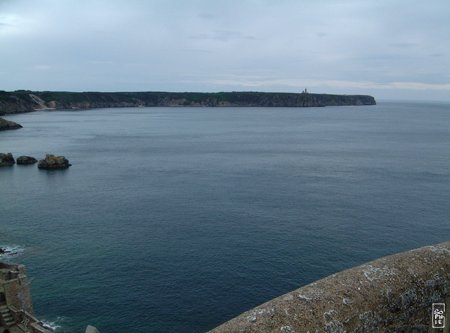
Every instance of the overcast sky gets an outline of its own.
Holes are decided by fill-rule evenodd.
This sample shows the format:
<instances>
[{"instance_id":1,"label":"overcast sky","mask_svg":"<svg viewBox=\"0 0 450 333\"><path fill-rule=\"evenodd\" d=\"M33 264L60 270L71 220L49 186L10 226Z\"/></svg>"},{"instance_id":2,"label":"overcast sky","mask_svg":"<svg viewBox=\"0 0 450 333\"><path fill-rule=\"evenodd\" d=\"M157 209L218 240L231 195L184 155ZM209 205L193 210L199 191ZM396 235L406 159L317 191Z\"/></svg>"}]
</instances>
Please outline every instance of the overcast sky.
<instances>
[{"instance_id":1,"label":"overcast sky","mask_svg":"<svg viewBox=\"0 0 450 333\"><path fill-rule=\"evenodd\" d=\"M306 87L312 92L343 93L368 93L380 98L450 100L450 0L271 0L5 0L0 0L0 90L28 89L37 90L105 91L234 91L238 90L299 92Z\"/></svg>"}]
</instances>

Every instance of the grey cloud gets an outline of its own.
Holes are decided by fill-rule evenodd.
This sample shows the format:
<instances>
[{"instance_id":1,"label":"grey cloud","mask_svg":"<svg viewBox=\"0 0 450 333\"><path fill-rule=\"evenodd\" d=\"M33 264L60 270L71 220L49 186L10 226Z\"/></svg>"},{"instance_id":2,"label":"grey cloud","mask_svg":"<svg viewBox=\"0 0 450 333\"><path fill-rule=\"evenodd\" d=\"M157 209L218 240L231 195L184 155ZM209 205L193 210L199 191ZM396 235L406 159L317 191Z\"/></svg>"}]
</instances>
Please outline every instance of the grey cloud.
<instances>
[{"instance_id":1,"label":"grey cloud","mask_svg":"<svg viewBox=\"0 0 450 333\"><path fill-rule=\"evenodd\" d=\"M229 41L235 39L256 39L256 37L255 36L245 35L241 33L236 31L220 30L216 30L211 33L202 33L190 36L191 39L202 40L210 40L225 41Z\"/></svg>"},{"instance_id":2,"label":"grey cloud","mask_svg":"<svg viewBox=\"0 0 450 333\"><path fill-rule=\"evenodd\" d=\"M303 88L303 82L313 82L316 89L332 93L371 93L375 90L382 96L389 89L402 89L405 93L410 89L412 98L432 96L446 96L437 87L444 87L450 76L450 44L446 42L450 33L450 2L446 0L434 0L432 6L427 2L378 0L356 1L327 0L312 2L292 0L273 1L267 0L192 1L168 0L90 0L33 0L33 7L25 0L0 1L0 60L3 72L0 89L79 90L237 90L256 85L257 89L296 91ZM257 80L230 80L229 75L248 78L262 77L271 79ZM387 84L391 82L410 82L407 84ZM45 68L51 75L43 75Z\"/></svg>"},{"instance_id":3,"label":"grey cloud","mask_svg":"<svg viewBox=\"0 0 450 333\"><path fill-rule=\"evenodd\" d=\"M215 19L216 17L216 15L209 13L200 13L198 16L203 19L210 20Z\"/></svg>"},{"instance_id":4,"label":"grey cloud","mask_svg":"<svg viewBox=\"0 0 450 333\"><path fill-rule=\"evenodd\" d=\"M405 42L399 42L395 43L390 43L389 45L393 47L404 48L409 48L416 47L420 44L417 43Z\"/></svg>"}]
</instances>

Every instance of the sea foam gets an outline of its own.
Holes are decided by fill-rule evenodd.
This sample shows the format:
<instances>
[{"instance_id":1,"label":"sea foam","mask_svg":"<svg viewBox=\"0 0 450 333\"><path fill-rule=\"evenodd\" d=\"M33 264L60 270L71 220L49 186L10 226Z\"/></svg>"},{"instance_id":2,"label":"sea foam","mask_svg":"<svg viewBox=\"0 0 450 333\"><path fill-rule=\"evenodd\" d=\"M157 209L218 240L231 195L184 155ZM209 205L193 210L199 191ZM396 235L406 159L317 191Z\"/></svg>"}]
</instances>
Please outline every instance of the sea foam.
<instances>
[{"instance_id":1,"label":"sea foam","mask_svg":"<svg viewBox=\"0 0 450 333\"><path fill-rule=\"evenodd\" d=\"M0 244L0 249L4 250L2 252L4 253L0 253L0 260L3 260L16 257L23 253L25 249L25 248L19 245L6 245Z\"/></svg>"},{"instance_id":2,"label":"sea foam","mask_svg":"<svg viewBox=\"0 0 450 333\"><path fill-rule=\"evenodd\" d=\"M62 323L64 320L64 318L62 317L58 317L54 320L42 320L43 326L48 329L55 333L60 333L64 332L63 326Z\"/></svg>"}]
</instances>

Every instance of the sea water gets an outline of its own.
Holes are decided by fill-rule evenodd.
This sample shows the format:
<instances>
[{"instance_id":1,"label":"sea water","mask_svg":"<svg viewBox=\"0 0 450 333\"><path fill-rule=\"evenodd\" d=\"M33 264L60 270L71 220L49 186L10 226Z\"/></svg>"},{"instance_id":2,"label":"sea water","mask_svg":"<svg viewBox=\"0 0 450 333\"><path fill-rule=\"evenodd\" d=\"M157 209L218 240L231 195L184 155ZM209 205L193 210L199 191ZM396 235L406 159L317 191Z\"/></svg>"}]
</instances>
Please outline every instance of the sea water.
<instances>
[{"instance_id":1,"label":"sea water","mask_svg":"<svg viewBox=\"0 0 450 333\"><path fill-rule=\"evenodd\" d=\"M23 130L0 132L0 151L42 158L47 152L66 156L74 166L64 171L41 171L35 166L18 166L0 169L0 244L18 250L4 259L25 264L28 271L36 314L61 332L83 332L87 323L97 326L101 332L204 332L263 302L333 273L385 255L448 240L450 235L450 105L441 103L382 102L375 106L303 108L132 108L37 112L6 117L23 125Z\"/></svg>"}]
</instances>

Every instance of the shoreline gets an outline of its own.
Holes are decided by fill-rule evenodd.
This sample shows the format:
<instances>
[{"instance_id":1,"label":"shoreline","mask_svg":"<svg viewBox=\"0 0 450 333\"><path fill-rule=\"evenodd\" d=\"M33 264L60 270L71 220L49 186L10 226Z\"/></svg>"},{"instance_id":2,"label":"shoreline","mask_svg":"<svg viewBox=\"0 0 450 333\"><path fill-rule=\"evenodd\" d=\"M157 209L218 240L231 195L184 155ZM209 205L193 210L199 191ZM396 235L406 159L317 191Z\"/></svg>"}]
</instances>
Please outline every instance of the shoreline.
<instances>
[{"instance_id":1,"label":"shoreline","mask_svg":"<svg viewBox=\"0 0 450 333\"><path fill-rule=\"evenodd\" d=\"M19 90L12 92L0 92L0 115L50 110L78 110L102 108L137 107L299 107L351 106L356 105L376 105L375 97L367 95L345 95L309 93L305 91L298 93L246 92L222 92L208 93L186 92L69 92L32 91Z\"/></svg>"}]
</instances>

